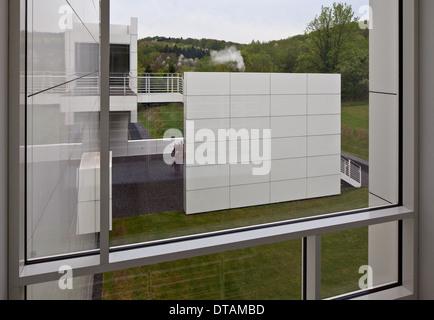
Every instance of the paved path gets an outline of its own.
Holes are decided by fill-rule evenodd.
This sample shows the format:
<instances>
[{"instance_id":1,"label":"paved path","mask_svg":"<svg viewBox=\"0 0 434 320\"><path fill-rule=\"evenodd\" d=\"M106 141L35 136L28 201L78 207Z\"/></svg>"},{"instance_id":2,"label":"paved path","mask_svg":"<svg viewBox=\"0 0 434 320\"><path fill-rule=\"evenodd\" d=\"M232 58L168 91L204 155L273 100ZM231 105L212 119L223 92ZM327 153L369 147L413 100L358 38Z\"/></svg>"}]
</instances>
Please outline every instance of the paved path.
<instances>
[{"instance_id":1,"label":"paved path","mask_svg":"<svg viewBox=\"0 0 434 320\"><path fill-rule=\"evenodd\" d=\"M129 140L139 140L152 139L152 136L147 128L146 128L139 122L135 123L129 123Z\"/></svg>"},{"instance_id":2,"label":"paved path","mask_svg":"<svg viewBox=\"0 0 434 320\"><path fill-rule=\"evenodd\" d=\"M129 217L171 211L183 211L183 188L184 180L182 167L180 176L175 176L175 171L173 167L164 163L162 154L152 156L126 157L113 159L113 218Z\"/></svg>"},{"instance_id":3,"label":"paved path","mask_svg":"<svg viewBox=\"0 0 434 320\"><path fill-rule=\"evenodd\" d=\"M343 156L355 162L362 167L362 187L369 187L369 162L366 161L357 157L350 155L346 153L342 152L342 156Z\"/></svg>"}]
</instances>

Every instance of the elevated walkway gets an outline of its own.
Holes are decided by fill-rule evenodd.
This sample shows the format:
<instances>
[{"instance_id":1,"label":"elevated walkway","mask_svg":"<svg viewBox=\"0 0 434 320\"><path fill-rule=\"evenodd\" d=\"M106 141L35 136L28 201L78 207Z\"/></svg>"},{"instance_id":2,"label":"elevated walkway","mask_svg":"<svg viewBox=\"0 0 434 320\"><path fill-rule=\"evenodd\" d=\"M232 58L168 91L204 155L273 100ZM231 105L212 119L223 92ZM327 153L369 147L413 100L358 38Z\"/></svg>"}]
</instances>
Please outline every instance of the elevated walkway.
<instances>
[{"instance_id":1,"label":"elevated walkway","mask_svg":"<svg viewBox=\"0 0 434 320\"><path fill-rule=\"evenodd\" d=\"M112 78L111 83L115 83L118 87L118 92L122 94L122 85L124 88L125 95L130 88L137 96L137 103L161 103L184 102L183 89L183 74L138 74L136 78L126 74L125 77L117 80Z\"/></svg>"}]
</instances>

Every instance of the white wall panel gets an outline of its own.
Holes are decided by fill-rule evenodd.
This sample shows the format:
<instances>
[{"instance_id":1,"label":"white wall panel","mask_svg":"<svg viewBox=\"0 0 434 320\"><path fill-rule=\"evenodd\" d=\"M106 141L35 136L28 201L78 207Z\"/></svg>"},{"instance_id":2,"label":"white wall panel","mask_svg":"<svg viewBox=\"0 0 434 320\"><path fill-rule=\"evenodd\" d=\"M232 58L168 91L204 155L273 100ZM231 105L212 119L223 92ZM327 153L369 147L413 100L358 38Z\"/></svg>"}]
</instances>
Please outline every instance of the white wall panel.
<instances>
[{"instance_id":1,"label":"white wall panel","mask_svg":"<svg viewBox=\"0 0 434 320\"><path fill-rule=\"evenodd\" d=\"M340 194L340 173L339 175L309 178L307 178L307 198L314 198L328 196L336 195Z\"/></svg>"},{"instance_id":2,"label":"white wall panel","mask_svg":"<svg viewBox=\"0 0 434 320\"><path fill-rule=\"evenodd\" d=\"M230 108L230 101L228 96L187 96L185 102L190 107L186 110L186 114L185 116L187 120L204 119L229 118Z\"/></svg>"},{"instance_id":3,"label":"white wall panel","mask_svg":"<svg viewBox=\"0 0 434 320\"><path fill-rule=\"evenodd\" d=\"M308 114L311 115L336 114L341 114L341 96L334 94L332 95L310 95L308 99Z\"/></svg>"},{"instance_id":4,"label":"white wall panel","mask_svg":"<svg viewBox=\"0 0 434 320\"><path fill-rule=\"evenodd\" d=\"M201 166L193 167L188 169L185 174L186 184L186 191L216 188L229 186L229 165L212 165L210 166Z\"/></svg>"},{"instance_id":5,"label":"white wall panel","mask_svg":"<svg viewBox=\"0 0 434 320\"><path fill-rule=\"evenodd\" d=\"M294 158L296 159L291 159L273 160L271 168L271 181L277 181L298 179L305 178L307 173L307 163L306 158Z\"/></svg>"},{"instance_id":6,"label":"white wall panel","mask_svg":"<svg viewBox=\"0 0 434 320\"><path fill-rule=\"evenodd\" d=\"M249 164L234 164L230 165L230 186L252 184L265 183L269 182L270 174L264 175L252 175L252 169L257 166L251 163Z\"/></svg>"},{"instance_id":7,"label":"white wall panel","mask_svg":"<svg viewBox=\"0 0 434 320\"><path fill-rule=\"evenodd\" d=\"M231 119L231 123L230 128L232 128L236 130L237 131L241 130L246 129L251 133L252 130L260 130L260 138L262 138L263 137L262 132L263 134L263 130L270 129L270 118L268 117L260 117L256 118L247 117L243 118L235 118Z\"/></svg>"},{"instance_id":8,"label":"white wall panel","mask_svg":"<svg viewBox=\"0 0 434 320\"><path fill-rule=\"evenodd\" d=\"M337 74L331 75L333 74L308 74L308 95L317 94L341 94L341 76Z\"/></svg>"},{"instance_id":9,"label":"white wall panel","mask_svg":"<svg viewBox=\"0 0 434 320\"><path fill-rule=\"evenodd\" d=\"M335 114L333 115L316 115L308 116L308 136L317 135L341 135L341 116Z\"/></svg>"},{"instance_id":10,"label":"white wall panel","mask_svg":"<svg viewBox=\"0 0 434 320\"><path fill-rule=\"evenodd\" d=\"M230 119L228 118L226 119L213 119L191 120L194 121L194 137L196 137L197 142L202 142L205 136L209 141L218 141L218 137L219 129L229 130L230 126ZM186 134L191 137L191 133L187 131ZM198 133L202 133L204 135L199 137ZM209 134L205 131L210 131Z\"/></svg>"},{"instance_id":11,"label":"white wall panel","mask_svg":"<svg viewBox=\"0 0 434 320\"><path fill-rule=\"evenodd\" d=\"M272 139L272 151L271 156L273 160L279 159L298 158L302 157L306 157L307 153L307 137L298 137L296 138L282 138Z\"/></svg>"},{"instance_id":12,"label":"white wall panel","mask_svg":"<svg viewBox=\"0 0 434 320\"><path fill-rule=\"evenodd\" d=\"M264 73L231 73L231 95L270 95L270 74Z\"/></svg>"},{"instance_id":13,"label":"white wall panel","mask_svg":"<svg viewBox=\"0 0 434 320\"><path fill-rule=\"evenodd\" d=\"M271 200L270 198L271 203L275 203L292 201L296 200L305 199L307 196L306 190L307 186L307 179L300 179L298 180L291 180L271 182Z\"/></svg>"},{"instance_id":14,"label":"white wall panel","mask_svg":"<svg viewBox=\"0 0 434 320\"><path fill-rule=\"evenodd\" d=\"M374 133L370 137L369 145L370 163L375 164L370 166L369 176L370 186L370 192L392 203L398 203L398 184L399 176L398 171L399 167L398 163L399 143L398 145L399 120L398 97L393 95L370 93L370 131Z\"/></svg>"},{"instance_id":15,"label":"white wall panel","mask_svg":"<svg viewBox=\"0 0 434 320\"><path fill-rule=\"evenodd\" d=\"M272 137L274 138L295 137L306 136L307 119L306 116L294 116L290 117L284 116L279 117L272 117L271 120Z\"/></svg>"},{"instance_id":16,"label":"white wall panel","mask_svg":"<svg viewBox=\"0 0 434 320\"><path fill-rule=\"evenodd\" d=\"M271 94L274 95L307 95L307 80L308 74L285 74L271 74Z\"/></svg>"},{"instance_id":17,"label":"white wall panel","mask_svg":"<svg viewBox=\"0 0 434 320\"><path fill-rule=\"evenodd\" d=\"M230 196L229 187L224 188L208 189L190 191L186 191L186 198L185 209L187 214L193 214L212 211L223 210L229 208L230 206L229 200Z\"/></svg>"},{"instance_id":18,"label":"white wall panel","mask_svg":"<svg viewBox=\"0 0 434 320\"><path fill-rule=\"evenodd\" d=\"M209 156L209 161L202 165L195 158L192 164L187 163L185 168L186 180L186 214L259 205L340 194L340 119L340 75L274 74L244 73L223 74L219 73L186 73L185 78L185 112L187 121L194 120L194 133L201 129L209 129L214 135L207 145L196 141L188 128L191 122L186 123L186 156L194 158L195 154ZM218 129L234 130L236 136L218 136ZM259 152L254 159L251 151L256 145ZM264 132L271 128L271 138L264 138ZM252 136L253 130L259 131L259 136ZM236 154L236 158L229 157ZM216 198L212 196L214 190Z\"/></svg>"},{"instance_id":19,"label":"white wall panel","mask_svg":"<svg viewBox=\"0 0 434 320\"><path fill-rule=\"evenodd\" d=\"M370 91L384 93L398 93L398 47L399 43L398 22L398 1L394 0L383 0L381 1L372 1L370 4L374 13L374 27L370 32L370 50L369 54L370 64Z\"/></svg>"},{"instance_id":20,"label":"white wall panel","mask_svg":"<svg viewBox=\"0 0 434 320\"><path fill-rule=\"evenodd\" d=\"M323 136L312 136L308 137L308 156L317 156L326 155L341 154L341 135L325 135Z\"/></svg>"},{"instance_id":21,"label":"white wall panel","mask_svg":"<svg viewBox=\"0 0 434 320\"><path fill-rule=\"evenodd\" d=\"M253 184L241 186L232 186L230 196L231 208L236 208L252 206L268 204L270 203L270 183L264 183L262 184Z\"/></svg>"},{"instance_id":22,"label":"white wall panel","mask_svg":"<svg viewBox=\"0 0 434 320\"><path fill-rule=\"evenodd\" d=\"M332 156L308 157L308 167L307 169L308 177L315 177L340 174L340 155L330 155Z\"/></svg>"},{"instance_id":23,"label":"white wall panel","mask_svg":"<svg viewBox=\"0 0 434 320\"><path fill-rule=\"evenodd\" d=\"M256 117L268 117L270 114L270 96L268 95L248 96L250 95L242 95L240 96L231 96L230 108L231 112L230 116L233 118Z\"/></svg>"},{"instance_id":24,"label":"white wall panel","mask_svg":"<svg viewBox=\"0 0 434 320\"><path fill-rule=\"evenodd\" d=\"M307 115L307 94L302 95L296 94L298 95L271 95L271 116L288 116Z\"/></svg>"},{"instance_id":25,"label":"white wall panel","mask_svg":"<svg viewBox=\"0 0 434 320\"><path fill-rule=\"evenodd\" d=\"M187 96L196 95L203 95L207 96L214 95L230 95L230 73L185 73L184 77L185 85L185 93Z\"/></svg>"}]
</instances>

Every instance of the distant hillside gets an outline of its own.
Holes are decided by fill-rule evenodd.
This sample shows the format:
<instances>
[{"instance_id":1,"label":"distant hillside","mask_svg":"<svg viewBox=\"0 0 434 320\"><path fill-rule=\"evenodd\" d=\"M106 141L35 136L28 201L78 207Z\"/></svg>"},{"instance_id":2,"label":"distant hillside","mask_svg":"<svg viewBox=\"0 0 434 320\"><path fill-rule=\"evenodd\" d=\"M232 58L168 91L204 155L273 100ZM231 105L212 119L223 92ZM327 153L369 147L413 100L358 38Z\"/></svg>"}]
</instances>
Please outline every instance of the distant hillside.
<instances>
[{"instance_id":1,"label":"distant hillside","mask_svg":"<svg viewBox=\"0 0 434 320\"><path fill-rule=\"evenodd\" d=\"M364 101L368 99L369 75L369 30L360 29L357 22L353 22L347 25L348 31L344 34L346 43L337 48L333 48L336 42L341 40L340 29L332 27L328 34L330 38L318 40L322 34L315 32L298 35L285 39L266 42L253 41L249 44L242 44L212 39L172 38L159 36L145 38L138 41L138 64L140 73L181 73L190 71L199 72L258 72L281 73L338 73L342 75L342 93L344 101ZM325 44L319 49L315 46ZM326 49L329 50L325 54L321 53Z\"/></svg>"},{"instance_id":2,"label":"distant hillside","mask_svg":"<svg viewBox=\"0 0 434 320\"><path fill-rule=\"evenodd\" d=\"M156 36L143 38L138 41L139 63L139 68L141 72L181 72L195 70L198 66L200 60L206 57L210 57L212 51L219 51L232 46L241 47L241 44L219 40L211 39L175 38Z\"/></svg>"},{"instance_id":3,"label":"distant hillside","mask_svg":"<svg viewBox=\"0 0 434 320\"><path fill-rule=\"evenodd\" d=\"M260 42L253 42L249 45L214 39L175 38L159 36L142 38L138 41L139 61L139 72L174 72L197 71L237 71L238 67L229 60L239 55L247 63L245 71L261 71L290 72L294 71L295 64L299 47L305 40L305 35L300 35L291 38L264 43ZM213 63L212 53L224 52L230 48L232 48L230 52L225 52L231 56L221 58L221 63ZM286 50L286 54L282 54L282 50Z\"/></svg>"}]
</instances>

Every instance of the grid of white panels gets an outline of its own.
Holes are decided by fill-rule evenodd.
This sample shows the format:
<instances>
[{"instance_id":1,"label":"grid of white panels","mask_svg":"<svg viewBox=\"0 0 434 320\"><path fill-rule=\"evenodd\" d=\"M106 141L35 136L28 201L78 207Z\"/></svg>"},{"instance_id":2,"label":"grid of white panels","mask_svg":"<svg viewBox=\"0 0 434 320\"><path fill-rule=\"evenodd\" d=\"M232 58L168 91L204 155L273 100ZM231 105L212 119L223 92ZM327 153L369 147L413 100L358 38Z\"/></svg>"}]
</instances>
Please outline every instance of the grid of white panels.
<instances>
[{"instance_id":1,"label":"grid of white panels","mask_svg":"<svg viewBox=\"0 0 434 320\"><path fill-rule=\"evenodd\" d=\"M185 168L185 212L191 214L306 199L340 194L341 115L341 75L311 74L224 73L185 73L185 100L186 142L185 149L187 157ZM219 129L233 129L240 134L236 152L232 143L225 137L218 134ZM258 142L262 162L255 163L251 153L240 147L252 146ZM254 175L253 168L270 168L268 174ZM205 129L207 140L197 135L200 129ZM271 145L270 154L263 154L263 146ZM265 129L271 129L271 137L267 138L263 134ZM204 164L198 159L198 155L204 155L208 161ZM237 155L237 162L230 158L230 153ZM259 130L259 136L254 136L252 130ZM250 161L241 163L244 155ZM242 130L250 135L241 137Z\"/></svg>"}]
</instances>

